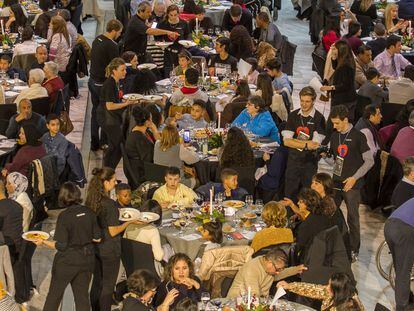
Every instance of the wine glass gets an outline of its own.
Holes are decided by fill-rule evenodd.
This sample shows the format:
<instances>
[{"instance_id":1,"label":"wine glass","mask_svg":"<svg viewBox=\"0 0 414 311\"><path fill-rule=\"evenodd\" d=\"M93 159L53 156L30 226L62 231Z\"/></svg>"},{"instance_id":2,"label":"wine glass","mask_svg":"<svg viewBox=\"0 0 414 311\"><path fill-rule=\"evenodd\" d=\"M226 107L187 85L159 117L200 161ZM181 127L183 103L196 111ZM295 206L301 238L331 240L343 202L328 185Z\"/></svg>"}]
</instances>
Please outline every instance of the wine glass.
<instances>
[{"instance_id":1,"label":"wine glass","mask_svg":"<svg viewBox=\"0 0 414 311\"><path fill-rule=\"evenodd\" d=\"M12 42L13 47L16 42L17 38L16 36L11 36L9 37L11 44Z\"/></svg>"},{"instance_id":2,"label":"wine glass","mask_svg":"<svg viewBox=\"0 0 414 311\"><path fill-rule=\"evenodd\" d=\"M204 309L205 311L207 308L207 306L210 300L210 293L206 292L203 292L201 295L201 302L203 303Z\"/></svg>"},{"instance_id":3,"label":"wine glass","mask_svg":"<svg viewBox=\"0 0 414 311\"><path fill-rule=\"evenodd\" d=\"M195 199L194 200L196 204L200 207L201 207L204 201L204 199L203 195L198 193Z\"/></svg>"},{"instance_id":4,"label":"wine glass","mask_svg":"<svg viewBox=\"0 0 414 311\"><path fill-rule=\"evenodd\" d=\"M253 195L246 195L245 202L248 208L249 207L253 204Z\"/></svg>"},{"instance_id":5,"label":"wine glass","mask_svg":"<svg viewBox=\"0 0 414 311\"><path fill-rule=\"evenodd\" d=\"M187 223L186 219L183 218L182 220L181 218L179 222L180 228L179 236L182 237L184 234L184 230L187 224Z\"/></svg>"},{"instance_id":6,"label":"wine glass","mask_svg":"<svg viewBox=\"0 0 414 311\"><path fill-rule=\"evenodd\" d=\"M219 194L218 192L215 196L215 201L218 206L221 207L224 199L224 195L221 191Z\"/></svg>"},{"instance_id":7,"label":"wine glass","mask_svg":"<svg viewBox=\"0 0 414 311\"><path fill-rule=\"evenodd\" d=\"M18 27L18 31L20 38L21 38L23 30L23 27L21 26Z\"/></svg>"}]
</instances>

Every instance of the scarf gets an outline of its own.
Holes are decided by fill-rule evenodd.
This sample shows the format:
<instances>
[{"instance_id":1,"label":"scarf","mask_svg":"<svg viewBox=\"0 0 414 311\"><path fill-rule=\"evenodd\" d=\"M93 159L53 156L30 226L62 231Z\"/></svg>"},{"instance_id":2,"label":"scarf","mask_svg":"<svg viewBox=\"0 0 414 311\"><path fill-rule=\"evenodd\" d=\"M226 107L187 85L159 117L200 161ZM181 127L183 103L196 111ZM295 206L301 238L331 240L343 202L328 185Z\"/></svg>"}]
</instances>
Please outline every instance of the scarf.
<instances>
[{"instance_id":1,"label":"scarf","mask_svg":"<svg viewBox=\"0 0 414 311\"><path fill-rule=\"evenodd\" d=\"M7 182L11 184L14 188L14 192L10 194L9 192L9 198L13 200L16 200L18 196L26 191L28 187L28 181L27 177L22 174L18 172L11 172L7 177Z\"/></svg>"}]
</instances>

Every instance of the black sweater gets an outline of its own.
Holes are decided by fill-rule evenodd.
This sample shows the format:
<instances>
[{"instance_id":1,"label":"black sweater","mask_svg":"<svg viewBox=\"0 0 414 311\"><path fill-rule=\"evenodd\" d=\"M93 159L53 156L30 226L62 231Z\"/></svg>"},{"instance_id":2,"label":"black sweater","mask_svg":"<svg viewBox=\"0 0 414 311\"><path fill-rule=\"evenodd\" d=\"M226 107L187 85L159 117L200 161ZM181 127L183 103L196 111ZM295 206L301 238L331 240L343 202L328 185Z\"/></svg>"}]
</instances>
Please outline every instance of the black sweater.
<instances>
[{"instance_id":1,"label":"black sweater","mask_svg":"<svg viewBox=\"0 0 414 311\"><path fill-rule=\"evenodd\" d=\"M377 12L375 4L372 4L366 11L362 11L360 7L361 3L361 1L356 1L352 4L351 8L351 12L355 14L356 15L362 15L371 17L371 19L376 19L377 17Z\"/></svg>"},{"instance_id":2,"label":"black sweater","mask_svg":"<svg viewBox=\"0 0 414 311\"><path fill-rule=\"evenodd\" d=\"M414 198L414 185L408 183L402 180L401 180L397 185L393 192L391 200L391 203L397 208L407 201L412 198Z\"/></svg>"},{"instance_id":3,"label":"black sweater","mask_svg":"<svg viewBox=\"0 0 414 311\"><path fill-rule=\"evenodd\" d=\"M347 64L335 69L333 77L333 83L331 83L335 86L335 90L332 93L332 98L331 105L337 105L352 102L356 100L355 79L355 69Z\"/></svg>"}]
</instances>

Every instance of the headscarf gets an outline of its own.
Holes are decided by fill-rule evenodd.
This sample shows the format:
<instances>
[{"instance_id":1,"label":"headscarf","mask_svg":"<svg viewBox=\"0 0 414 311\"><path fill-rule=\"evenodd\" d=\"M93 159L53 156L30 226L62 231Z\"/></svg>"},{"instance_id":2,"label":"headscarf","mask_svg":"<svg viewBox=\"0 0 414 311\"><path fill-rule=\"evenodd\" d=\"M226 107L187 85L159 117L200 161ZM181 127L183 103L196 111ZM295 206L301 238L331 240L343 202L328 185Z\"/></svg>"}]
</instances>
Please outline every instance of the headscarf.
<instances>
[{"instance_id":1,"label":"headscarf","mask_svg":"<svg viewBox=\"0 0 414 311\"><path fill-rule=\"evenodd\" d=\"M23 127L26 139L26 143L25 145L35 146L39 146L41 143L40 139L42 135L36 127L35 125L29 123L22 126Z\"/></svg>"},{"instance_id":2,"label":"headscarf","mask_svg":"<svg viewBox=\"0 0 414 311\"><path fill-rule=\"evenodd\" d=\"M22 174L18 172L13 172L7 175L7 182L8 182L13 185L14 189L14 192L10 194L9 192L9 198L13 200L16 200L18 196L26 191L28 187L28 181L27 177Z\"/></svg>"}]
</instances>

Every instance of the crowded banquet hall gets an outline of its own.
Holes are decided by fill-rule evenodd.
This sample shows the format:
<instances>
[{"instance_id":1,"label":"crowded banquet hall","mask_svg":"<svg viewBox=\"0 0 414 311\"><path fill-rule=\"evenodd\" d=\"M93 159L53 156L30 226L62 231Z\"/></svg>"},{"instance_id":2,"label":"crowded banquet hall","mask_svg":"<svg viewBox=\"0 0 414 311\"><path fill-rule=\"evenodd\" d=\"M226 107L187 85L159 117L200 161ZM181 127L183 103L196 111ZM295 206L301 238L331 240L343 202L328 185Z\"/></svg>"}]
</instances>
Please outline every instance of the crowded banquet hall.
<instances>
[{"instance_id":1,"label":"crowded banquet hall","mask_svg":"<svg viewBox=\"0 0 414 311\"><path fill-rule=\"evenodd\" d=\"M198 311L253 311L288 310L357 311L414 310L414 59L414 0L2 0L0 8L0 311Z\"/></svg>"}]
</instances>

